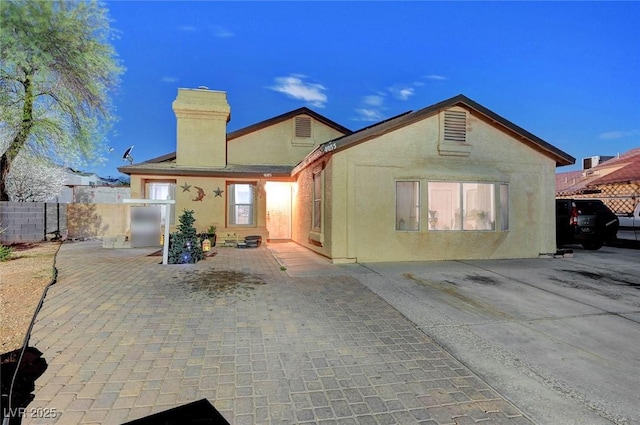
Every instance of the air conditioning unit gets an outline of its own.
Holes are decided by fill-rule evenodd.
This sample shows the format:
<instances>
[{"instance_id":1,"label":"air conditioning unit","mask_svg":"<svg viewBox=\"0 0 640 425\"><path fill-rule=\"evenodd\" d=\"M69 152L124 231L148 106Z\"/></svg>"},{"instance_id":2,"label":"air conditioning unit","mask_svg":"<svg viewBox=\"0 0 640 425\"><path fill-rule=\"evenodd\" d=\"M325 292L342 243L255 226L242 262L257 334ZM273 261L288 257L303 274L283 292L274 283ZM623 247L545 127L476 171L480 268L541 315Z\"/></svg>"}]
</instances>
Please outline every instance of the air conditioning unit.
<instances>
[{"instance_id":1,"label":"air conditioning unit","mask_svg":"<svg viewBox=\"0 0 640 425\"><path fill-rule=\"evenodd\" d=\"M582 163L582 169L585 170L589 169L598 165L610 159L614 158L614 156L593 156L589 157L583 158Z\"/></svg>"}]
</instances>

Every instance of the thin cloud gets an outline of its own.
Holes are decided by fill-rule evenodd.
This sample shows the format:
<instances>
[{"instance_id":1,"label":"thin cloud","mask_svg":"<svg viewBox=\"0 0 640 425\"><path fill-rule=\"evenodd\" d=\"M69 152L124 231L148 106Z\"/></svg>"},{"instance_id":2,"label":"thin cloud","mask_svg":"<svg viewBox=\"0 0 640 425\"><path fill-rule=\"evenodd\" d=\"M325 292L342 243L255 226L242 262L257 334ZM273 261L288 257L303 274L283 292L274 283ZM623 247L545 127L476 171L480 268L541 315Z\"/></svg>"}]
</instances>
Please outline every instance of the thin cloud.
<instances>
[{"instance_id":1,"label":"thin cloud","mask_svg":"<svg viewBox=\"0 0 640 425\"><path fill-rule=\"evenodd\" d=\"M375 106L377 107L382 106L384 100L383 96L377 95L370 95L364 97L362 103L365 105L371 106Z\"/></svg>"},{"instance_id":2,"label":"thin cloud","mask_svg":"<svg viewBox=\"0 0 640 425\"><path fill-rule=\"evenodd\" d=\"M364 96L361 100L359 105L355 110L357 116L352 120L359 121L376 122L385 119L387 114L387 110L392 108L386 106L385 103L388 99L392 100L406 101L416 94L417 88L424 86L424 82L415 81L412 83L396 83L382 91L378 91L371 95Z\"/></svg>"},{"instance_id":3,"label":"thin cloud","mask_svg":"<svg viewBox=\"0 0 640 425\"><path fill-rule=\"evenodd\" d=\"M612 131L606 132L599 134L598 138L608 140L619 139L629 137L636 136L640 134L640 129L632 129L634 130L618 131Z\"/></svg>"},{"instance_id":4,"label":"thin cloud","mask_svg":"<svg viewBox=\"0 0 640 425\"><path fill-rule=\"evenodd\" d=\"M176 77L166 76L162 76L164 77L161 77L160 81L164 83L174 83L180 80Z\"/></svg>"},{"instance_id":5,"label":"thin cloud","mask_svg":"<svg viewBox=\"0 0 640 425\"><path fill-rule=\"evenodd\" d=\"M210 28L216 38L229 38L235 36L235 33L221 26L218 25L214 25L210 27Z\"/></svg>"},{"instance_id":6,"label":"thin cloud","mask_svg":"<svg viewBox=\"0 0 640 425\"><path fill-rule=\"evenodd\" d=\"M324 107L328 100L327 96L323 92L327 89L323 85L304 81L306 76L299 74L291 74L290 76L284 77L277 77L274 79L275 85L268 87L268 88L277 92L283 93L292 98L304 101L315 107L322 108Z\"/></svg>"},{"instance_id":7,"label":"thin cloud","mask_svg":"<svg viewBox=\"0 0 640 425\"><path fill-rule=\"evenodd\" d=\"M415 94L415 89L413 87L403 86L395 86L388 89L391 94L397 99L402 100L407 100L412 96Z\"/></svg>"},{"instance_id":8,"label":"thin cloud","mask_svg":"<svg viewBox=\"0 0 640 425\"><path fill-rule=\"evenodd\" d=\"M353 120L355 121L376 122L384 119L384 111L385 93L379 93L377 94L364 96L361 101L359 107L355 111L357 115Z\"/></svg>"},{"instance_id":9,"label":"thin cloud","mask_svg":"<svg viewBox=\"0 0 640 425\"><path fill-rule=\"evenodd\" d=\"M358 108L355 112L359 115L355 119L356 121L360 121L375 122L383 120L384 116L381 110L377 109L369 108Z\"/></svg>"},{"instance_id":10,"label":"thin cloud","mask_svg":"<svg viewBox=\"0 0 640 425\"><path fill-rule=\"evenodd\" d=\"M193 32L197 31L197 27L190 25L182 25L177 27L178 30L181 31L189 32Z\"/></svg>"},{"instance_id":11,"label":"thin cloud","mask_svg":"<svg viewBox=\"0 0 640 425\"><path fill-rule=\"evenodd\" d=\"M444 76L436 74L432 74L424 76L426 79L442 81L445 80L449 79L448 78Z\"/></svg>"}]
</instances>

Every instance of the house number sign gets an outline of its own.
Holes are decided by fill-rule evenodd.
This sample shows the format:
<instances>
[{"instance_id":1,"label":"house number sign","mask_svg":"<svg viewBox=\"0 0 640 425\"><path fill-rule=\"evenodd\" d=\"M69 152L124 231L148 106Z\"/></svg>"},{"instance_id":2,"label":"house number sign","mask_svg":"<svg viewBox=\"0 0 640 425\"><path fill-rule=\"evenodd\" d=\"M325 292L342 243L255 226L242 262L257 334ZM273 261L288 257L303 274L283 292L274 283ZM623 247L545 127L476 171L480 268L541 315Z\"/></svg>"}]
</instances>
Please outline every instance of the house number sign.
<instances>
[{"instance_id":1,"label":"house number sign","mask_svg":"<svg viewBox=\"0 0 640 425\"><path fill-rule=\"evenodd\" d=\"M326 153L334 150L338 147L337 146L335 142L331 142L323 147L323 152Z\"/></svg>"}]
</instances>

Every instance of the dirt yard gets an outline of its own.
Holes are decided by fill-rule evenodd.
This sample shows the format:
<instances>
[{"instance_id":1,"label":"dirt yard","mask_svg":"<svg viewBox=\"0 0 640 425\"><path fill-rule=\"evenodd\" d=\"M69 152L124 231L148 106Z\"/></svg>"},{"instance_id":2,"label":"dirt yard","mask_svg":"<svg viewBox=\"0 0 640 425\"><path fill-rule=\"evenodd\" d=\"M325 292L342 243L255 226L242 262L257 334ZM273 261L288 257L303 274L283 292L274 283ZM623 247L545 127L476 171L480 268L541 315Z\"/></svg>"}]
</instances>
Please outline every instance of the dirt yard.
<instances>
[{"instance_id":1,"label":"dirt yard","mask_svg":"<svg viewBox=\"0 0 640 425\"><path fill-rule=\"evenodd\" d=\"M52 279L55 256L60 246L59 242L45 242L41 243L26 243L13 245L14 251L8 261L0 262L0 353L5 353L21 347L27 332L32 317L45 288Z\"/></svg>"}]
</instances>

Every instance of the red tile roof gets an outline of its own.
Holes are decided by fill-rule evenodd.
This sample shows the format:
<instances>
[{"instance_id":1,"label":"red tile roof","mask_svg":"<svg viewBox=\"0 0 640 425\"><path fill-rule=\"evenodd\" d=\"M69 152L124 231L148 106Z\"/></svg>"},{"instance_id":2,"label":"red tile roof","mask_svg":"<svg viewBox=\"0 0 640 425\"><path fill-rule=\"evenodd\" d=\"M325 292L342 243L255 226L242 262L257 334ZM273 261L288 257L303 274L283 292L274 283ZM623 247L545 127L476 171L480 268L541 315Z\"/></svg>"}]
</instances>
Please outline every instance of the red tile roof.
<instances>
[{"instance_id":1,"label":"red tile roof","mask_svg":"<svg viewBox=\"0 0 640 425\"><path fill-rule=\"evenodd\" d=\"M627 152L619 157L605 162L603 165L610 166L612 165L623 164L623 166L617 170L610 173L600 178L592 184L604 184L617 183L636 182L640 181L640 148L636 148Z\"/></svg>"},{"instance_id":2,"label":"red tile roof","mask_svg":"<svg viewBox=\"0 0 640 425\"><path fill-rule=\"evenodd\" d=\"M562 191L581 182L582 178L582 171L578 170L579 171L573 171L561 173L556 173L556 191Z\"/></svg>"},{"instance_id":3,"label":"red tile roof","mask_svg":"<svg viewBox=\"0 0 640 425\"><path fill-rule=\"evenodd\" d=\"M585 191L600 185L620 183L640 182L640 148L635 148L615 158L611 159L600 164L588 170L565 172L556 174L556 193L562 195L583 193Z\"/></svg>"}]
</instances>

